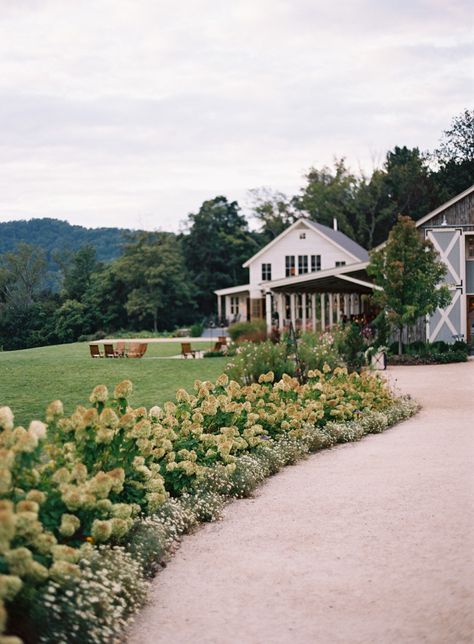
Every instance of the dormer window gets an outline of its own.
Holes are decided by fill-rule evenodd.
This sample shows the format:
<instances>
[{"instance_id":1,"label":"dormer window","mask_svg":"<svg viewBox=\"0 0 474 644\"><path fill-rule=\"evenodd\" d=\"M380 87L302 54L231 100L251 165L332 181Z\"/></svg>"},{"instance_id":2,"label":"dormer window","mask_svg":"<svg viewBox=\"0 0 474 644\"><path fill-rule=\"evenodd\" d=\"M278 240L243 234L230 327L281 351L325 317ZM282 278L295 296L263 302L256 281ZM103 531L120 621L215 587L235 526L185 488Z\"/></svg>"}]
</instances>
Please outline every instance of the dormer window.
<instances>
[{"instance_id":1,"label":"dormer window","mask_svg":"<svg viewBox=\"0 0 474 644\"><path fill-rule=\"evenodd\" d=\"M300 239L306 239L306 234L305 232L301 232L299 236Z\"/></svg>"}]
</instances>

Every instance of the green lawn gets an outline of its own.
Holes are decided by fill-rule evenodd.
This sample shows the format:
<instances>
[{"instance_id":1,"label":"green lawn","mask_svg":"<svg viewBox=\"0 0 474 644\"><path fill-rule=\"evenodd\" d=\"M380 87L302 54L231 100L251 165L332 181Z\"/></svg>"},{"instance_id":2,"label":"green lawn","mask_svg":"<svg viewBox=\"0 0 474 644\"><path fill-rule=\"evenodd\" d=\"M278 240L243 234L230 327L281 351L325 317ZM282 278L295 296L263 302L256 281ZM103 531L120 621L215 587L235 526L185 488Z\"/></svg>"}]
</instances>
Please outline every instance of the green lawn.
<instances>
[{"instance_id":1,"label":"green lawn","mask_svg":"<svg viewBox=\"0 0 474 644\"><path fill-rule=\"evenodd\" d=\"M148 407L174 398L175 392L179 387L192 388L195 379L213 380L222 372L226 362L226 358L192 359L159 359L180 353L180 343L163 343L149 344L146 355L141 359L91 359L87 343L76 343L0 353L0 406L7 405L11 407L17 424L27 424L33 418L42 419L47 404L55 399L62 399L67 413L72 412L77 404L87 403L90 390L97 384L106 384L112 391L115 384L124 379L130 379L134 385L134 393L130 401L135 407L142 404ZM210 347L210 343L198 343L194 348L206 350Z\"/></svg>"}]
</instances>

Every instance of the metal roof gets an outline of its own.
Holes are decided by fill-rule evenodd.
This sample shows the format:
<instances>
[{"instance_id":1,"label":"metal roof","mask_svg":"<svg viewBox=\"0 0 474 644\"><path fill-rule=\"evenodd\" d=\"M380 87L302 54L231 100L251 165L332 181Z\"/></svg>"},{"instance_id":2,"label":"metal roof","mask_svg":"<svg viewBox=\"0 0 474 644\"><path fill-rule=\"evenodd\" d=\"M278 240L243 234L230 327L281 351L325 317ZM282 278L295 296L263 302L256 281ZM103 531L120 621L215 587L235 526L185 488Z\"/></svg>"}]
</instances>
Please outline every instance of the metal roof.
<instances>
[{"instance_id":1,"label":"metal roof","mask_svg":"<svg viewBox=\"0 0 474 644\"><path fill-rule=\"evenodd\" d=\"M365 249L352 239L342 232L308 219L305 222L316 230L321 233L340 246L349 253L356 257L360 261L366 261L370 258L366 249Z\"/></svg>"}]
</instances>

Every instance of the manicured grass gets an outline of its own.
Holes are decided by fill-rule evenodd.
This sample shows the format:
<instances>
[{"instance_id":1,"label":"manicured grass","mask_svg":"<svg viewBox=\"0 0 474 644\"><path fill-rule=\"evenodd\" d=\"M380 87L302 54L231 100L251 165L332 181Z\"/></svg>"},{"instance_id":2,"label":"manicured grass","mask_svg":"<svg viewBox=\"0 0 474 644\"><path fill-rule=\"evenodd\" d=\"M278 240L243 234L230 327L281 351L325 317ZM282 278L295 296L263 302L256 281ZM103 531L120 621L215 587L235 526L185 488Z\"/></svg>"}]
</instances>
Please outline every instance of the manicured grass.
<instances>
[{"instance_id":1,"label":"manicured grass","mask_svg":"<svg viewBox=\"0 0 474 644\"><path fill-rule=\"evenodd\" d=\"M159 359L179 354L181 348L179 343L163 343L149 344L146 355L141 359L90 359L88 344L76 343L0 353L0 406L7 405L11 407L17 424L27 424L33 419L43 419L45 409L48 403L56 399L62 399L66 412L71 413L77 405L86 403L93 387L98 384L106 384L112 392L115 384L124 379L130 379L134 385L134 392L130 401L133 406L144 405L148 407L174 398L176 390L181 387L191 389L195 379L208 380L216 379L222 372L226 363L226 358L192 359ZM212 343L198 343L195 348L208 351Z\"/></svg>"}]
</instances>

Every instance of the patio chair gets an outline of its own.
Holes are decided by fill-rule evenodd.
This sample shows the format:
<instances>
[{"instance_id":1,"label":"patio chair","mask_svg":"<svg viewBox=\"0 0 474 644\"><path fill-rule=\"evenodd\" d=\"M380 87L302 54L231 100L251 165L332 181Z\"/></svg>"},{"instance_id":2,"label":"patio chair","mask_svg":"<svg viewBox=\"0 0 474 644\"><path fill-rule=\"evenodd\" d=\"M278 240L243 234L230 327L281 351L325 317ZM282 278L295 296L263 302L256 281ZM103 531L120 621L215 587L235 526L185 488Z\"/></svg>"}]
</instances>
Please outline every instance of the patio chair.
<instances>
[{"instance_id":1,"label":"patio chair","mask_svg":"<svg viewBox=\"0 0 474 644\"><path fill-rule=\"evenodd\" d=\"M104 357L98 345L96 344L90 344L89 346L91 358L102 358Z\"/></svg>"},{"instance_id":2,"label":"patio chair","mask_svg":"<svg viewBox=\"0 0 474 644\"><path fill-rule=\"evenodd\" d=\"M147 343L141 343L139 346L139 350L140 356L138 357L144 357L142 356L146 353L148 345Z\"/></svg>"},{"instance_id":3,"label":"patio chair","mask_svg":"<svg viewBox=\"0 0 474 644\"><path fill-rule=\"evenodd\" d=\"M117 357L127 357L126 348L126 343L122 341L118 342L115 349L115 353Z\"/></svg>"},{"instance_id":4,"label":"patio chair","mask_svg":"<svg viewBox=\"0 0 474 644\"><path fill-rule=\"evenodd\" d=\"M104 344L104 350L105 358L114 358L118 357L114 349L114 348L113 344Z\"/></svg>"},{"instance_id":5,"label":"patio chair","mask_svg":"<svg viewBox=\"0 0 474 644\"><path fill-rule=\"evenodd\" d=\"M195 358L196 356L196 351L191 349L191 344L189 343L181 343L181 354L184 358L188 358L190 357Z\"/></svg>"},{"instance_id":6,"label":"patio chair","mask_svg":"<svg viewBox=\"0 0 474 644\"><path fill-rule=\"evenodd\" d=\"M142 357L141 348L141 343L140 343L134 342L136 343L131 343L129 347L128 356L130 358L138 358Z\"/></svg>"},{"instance_id":7,"label":"patio chair","mask_svg":"<svg viewBox=\"0 0 474 644\"><path fill-rule=\"evenodd\" d=\"M218 342L222 344L223 345L227 345L227 336L218 336Z\"/></svg>"}]
</instances>

